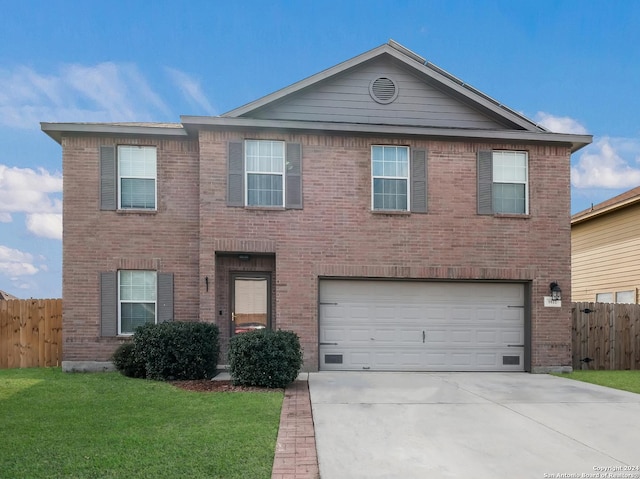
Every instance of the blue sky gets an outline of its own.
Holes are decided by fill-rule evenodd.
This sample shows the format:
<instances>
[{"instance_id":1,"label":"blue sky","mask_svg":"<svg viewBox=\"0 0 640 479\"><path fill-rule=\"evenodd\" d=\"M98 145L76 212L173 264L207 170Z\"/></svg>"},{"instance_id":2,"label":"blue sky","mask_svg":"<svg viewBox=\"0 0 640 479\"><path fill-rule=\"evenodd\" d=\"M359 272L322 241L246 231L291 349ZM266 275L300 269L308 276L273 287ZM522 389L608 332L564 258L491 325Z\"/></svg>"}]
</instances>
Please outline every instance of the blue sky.
<instances>
[{"instance_id":1,"label":"blue sky","mask_svg":"<svg viewBox=\"0 0 640 479\"><path fill-rule=\"evenodd\" d=\"M478 89L554 131L593 134L595 142L572 156L572 214L640 184L640 1L524 1L402 1L197 1L58 1L0 0L0 273L0 289L22 298L61 297L62 171L60 146L40 131L39 122L136 121L178 122L180 115L219 115L387 42L390 37Z\"/></svg>"}]
</instances>

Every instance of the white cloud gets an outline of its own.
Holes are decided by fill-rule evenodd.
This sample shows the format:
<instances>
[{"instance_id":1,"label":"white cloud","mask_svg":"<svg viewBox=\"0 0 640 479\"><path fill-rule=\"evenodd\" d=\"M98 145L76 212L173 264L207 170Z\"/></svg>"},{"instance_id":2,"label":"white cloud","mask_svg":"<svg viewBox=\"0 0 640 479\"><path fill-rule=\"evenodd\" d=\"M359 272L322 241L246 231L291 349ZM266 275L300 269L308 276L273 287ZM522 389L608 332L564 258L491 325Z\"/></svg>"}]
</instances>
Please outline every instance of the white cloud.
<instances>
[{"instance_id":1,"label":"white cloud","mask_svg":"<svg viewBox=\"0 0 640 479\"><path fill-rule=\"evenodd\" d=\"M35 170L28 168L9 167L0 163L0 222L11 222L13 213L23 213L27 214L26 220L27 228L35 235L48 238L61 239L62 235L62 200L59 195L62 191L62 177L60 173L53 174L42 168Z\"/></svg>"},{"instance_id":2,"label":"white cloud","mask_svg":"<svg viewBox=\"0 0 640 479\"><path fill-rule=\"evenodd\" d=\"M91 66L73 64L61 67L57 73L49 75L39 73L28 67L21 66L11 70L0 70L0 125L21 128L38 128L41 121L64 122L110 122L143 121L151 120L157 113L167 114L169 110L161 99L152 89L135 65L106 62Z\"/></svg>"},{"instance_id":3,"label":"white cloud","mask_svg":"<svg viewBox=\"0 0 640 479\"><path fill-rule=\"evenodd\" d=\"M27 229L34 234L38 236L58 240L62 240L62 214L42 213L37 213L33 214L28 214L26 220Z\"/></svg>"},{"instance_id":4,"label":"white cloud","mask_svg":"<svg viewBox=\"0 0 640 479\"><path fill-rule=\"evenodd\" d=\"M617 138L603 137L584 149L576 164L571 169L571 184L577 188L606 188L611 189L632 188L640 185L640 140L624 138Z\"/></svg>"},{"instance_id":5,"label":"white cloud","mask_svg":"<svg viewBox=\"0 0 640 479\"><path fill-rule=\"evenodd\" d=\"M560 117L544 112L538 112L535 116L535 121L552 132L557 133L583 134L587 134L587 129L576 120L569 117Z\"/></svg>"},{"instance_id":6,"label":"white cloud","mask_svg":"<svg viewBox=\"0 0 640 479\"><path fill-rule=\"evenodd\" d=\"M14 280L21 276L27 276L36 274L38 270L33 263L34 259L31 254L15 249L0 245L0 274L3 274Z\"/></svg>"},{"instance_id":7,"label":"white cloud","mask_svg":"<svg viewBox=\"0 0 640 479\"><path fill-rule=\"evenodd\" d=\"M200 83L189 75L176 69L166 67L165 69L171 79L178 87L189 104L196 108L200 108L206 113L210 115L215 115L215 110L206 97L201 88Z\"/></svg>"}]
</instances>

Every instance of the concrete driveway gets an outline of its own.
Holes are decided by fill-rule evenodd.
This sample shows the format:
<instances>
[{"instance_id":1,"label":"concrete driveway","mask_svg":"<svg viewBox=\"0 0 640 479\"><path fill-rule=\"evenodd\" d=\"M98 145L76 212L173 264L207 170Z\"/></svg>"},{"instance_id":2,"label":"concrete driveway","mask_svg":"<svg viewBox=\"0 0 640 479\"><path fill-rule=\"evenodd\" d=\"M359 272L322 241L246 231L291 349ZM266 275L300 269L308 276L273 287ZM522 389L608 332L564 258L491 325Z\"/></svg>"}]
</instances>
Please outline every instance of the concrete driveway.
<instances>
[{"instance_id":1,"label":"concrete driveway","mask_svg":"<svg viewBox=\"0 0 640 479\"><path fill-rule=\"evenodd\" d=\"M511 478L610 477L640 478L640 395L551 376L520 373L411 373L321 372L308 375L321 479L386 478Z\"/></svg>"}]
</instances>

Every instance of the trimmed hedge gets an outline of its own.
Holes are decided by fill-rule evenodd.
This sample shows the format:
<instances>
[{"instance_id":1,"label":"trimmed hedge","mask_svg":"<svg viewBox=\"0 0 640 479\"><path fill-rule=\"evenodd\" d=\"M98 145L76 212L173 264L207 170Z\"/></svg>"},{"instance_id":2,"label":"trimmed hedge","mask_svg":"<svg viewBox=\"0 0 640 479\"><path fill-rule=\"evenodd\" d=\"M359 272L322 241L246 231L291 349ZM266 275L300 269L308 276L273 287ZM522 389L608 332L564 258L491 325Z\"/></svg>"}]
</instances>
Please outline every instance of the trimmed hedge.
<instances>
[{"instance_id":1,"label":"trimmed hedge","mask_svg":"<svg viewBox=\"0 0 640 479\"><path fill-rule=\"evenodd\" d=\"M230 342L228 357L231 377L235 385L275 388L284 388L296 379L303 364L303 355L298 336L292 331L274 331L263 329L240 334L233 337Z\"/></svg>"},{"instance_id":2,"label":"trimmed hedge","mask_svg":"<svg viewBox=\"0 0 640 479\"><path fill-rule=\"evenodd\" d=\"M146 324L136 329L131 346L121 345L112 359L116 367L125 375L135 377L143 377L156 380L183 380L211 378L215 375L219 351L218 334L218 328L215 324L198 322L166 322L158 324Z\"/></svg>"},{"instance_id":3,"label":"trimmed hedge","mask_svg":"<svg viewBox=\"0 0 640 479\"><path fill-rule=\"evenodd\" d=\"M144 362L137 356L134 342L128 342L122 344L117 348L112 357L112 361L115 365L116 369L126 376L136 378L146 378L146 372Z\"/></svg>"}]
</instances>

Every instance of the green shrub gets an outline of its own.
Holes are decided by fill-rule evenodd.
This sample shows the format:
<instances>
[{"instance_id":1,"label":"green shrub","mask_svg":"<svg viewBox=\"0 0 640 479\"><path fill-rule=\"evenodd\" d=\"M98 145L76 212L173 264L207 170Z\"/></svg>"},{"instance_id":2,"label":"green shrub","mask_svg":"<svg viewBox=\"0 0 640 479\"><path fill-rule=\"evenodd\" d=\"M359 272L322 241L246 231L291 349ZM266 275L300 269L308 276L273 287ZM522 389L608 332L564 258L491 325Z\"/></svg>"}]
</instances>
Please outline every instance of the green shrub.
<instances>
[{"instance_id":1,"label":"green shrub","mask_svg":"<svg viewBox=\"0 0 640 479\"><path fill-rule=\"evenodd\" d=\"M126 376L136 378L146 378L146 372L144 363L136 352L135 346L133 342L127 342L120 345L113 354L111 359L118 371L119 371Z\"/></svg>"},{"instance_id":2,"label":"green shrub","mask_svg":"<svg viewBox=\"0 0 640 479\"><path fill-rule=\"evenodd\" d=\"M266 387L271 388L283 388L295 380L303 363L303 357L299 339L295 333L290 331L282 331L258 330L234 336L231 340L228 357L231 377L235 385Z\"/></svg>"},{"instance_id":3,"label":"green shrub","mask_svg":"<svg viewBox=\"0 0 640 479\"><path fill-rule=\"evenodd\" d=\"M133 377L144 377L156 380L182 380L211 378L215 374L219 350L218 335L218 327L212 323L192 322L165 322L158 324L146 324L136 329L133 338L132 348L130 352L121 353L126 359L128 354L133 358L123 364L141 365L145 375ZM129 374L114 361L119 370L125 375ZM127 370L137 370L133 367Z\"/></svg>"}]
</instances>

